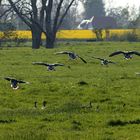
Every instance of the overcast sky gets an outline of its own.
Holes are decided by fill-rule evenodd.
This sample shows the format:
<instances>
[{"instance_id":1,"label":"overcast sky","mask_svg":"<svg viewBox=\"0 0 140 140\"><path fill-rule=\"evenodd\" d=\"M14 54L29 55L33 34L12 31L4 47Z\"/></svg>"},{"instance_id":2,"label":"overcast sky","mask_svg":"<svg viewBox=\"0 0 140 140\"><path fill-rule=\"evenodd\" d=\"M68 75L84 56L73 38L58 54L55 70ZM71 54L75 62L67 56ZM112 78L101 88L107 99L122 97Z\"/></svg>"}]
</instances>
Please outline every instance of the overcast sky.
<instances>
[{"instance_id":1,"label":"overcast sky","mask_svg":"<svg viewBox=\"0 0 140 140\"><path fill-rule=\"evenodd\" d=\"M135 6L138 8L140 5L140 0L104 0L106 7L110 6L113 7L124 6L129 5L130 7L134 5Z\"/></svg>"}]
</instances>

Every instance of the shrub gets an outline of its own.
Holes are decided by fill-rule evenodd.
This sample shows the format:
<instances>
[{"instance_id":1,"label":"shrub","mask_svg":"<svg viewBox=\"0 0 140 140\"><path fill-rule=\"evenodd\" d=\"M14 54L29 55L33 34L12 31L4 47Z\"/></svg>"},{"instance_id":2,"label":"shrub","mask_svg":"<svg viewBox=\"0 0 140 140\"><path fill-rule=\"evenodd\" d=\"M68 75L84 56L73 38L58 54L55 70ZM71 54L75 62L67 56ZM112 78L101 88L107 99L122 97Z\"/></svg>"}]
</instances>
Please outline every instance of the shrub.
<instances>
[{"instance_id":1,"label":"shrub","mask_svg":"<svg viewBox=\"0 0 140 140\"><path fill-rule=\"evenodd\" d=\"M134 32L130 33L127 33L126 35L126 39L131 42L138 41L139 39L138 40L138 35Z\"/></svg>"},{"instance_id":2,"label":"shrub","mask_svg":"<svg viewBox=\"0 0 140 140\"><path fill-rule=\"evenodd\" d=\"M125 33L121 35L115 34L113 34L111 35L109 40L112 41L127 41L132 42L139 41L138 35L134 32L136 31L134 30L131 32Z\"/></svg>"},{"instance_id":3,"label":"shrub","mask_svg":"<svg viewBox=\"0 0 140 140\"><path fill-rule=\"evenodd\" d=\"M18 38L16 33L11 30L6 30L5 32L4 30L2 37L0 39L0 48L2 45L2 43L9 42L10 42L10 45L11 47L11 41L12 43L14 39ZM8 47L9 45L9 44L8 44L6 43Z\"/></svg>"},{"instance_id":4,"label":"shrub","mask_svg":"<svg viewBox=\"0 0 140 140\"><path fill-rule=\"evenodd\" d=\"M119 41L120 39L119 35L115 34L112 34L109 39L111 41Z\"/></svg>"},{"instance_id":5,"label":"shrub","mask_svg":"<svg viewBox=\"0 0 140 140\"><path fill-rule=\"evenodd\" d=\"M94 33L95 33L97 41L102 41L103 39L103 29L96 29L92 30L93 32Z\"/></svg>"}]
</instances>

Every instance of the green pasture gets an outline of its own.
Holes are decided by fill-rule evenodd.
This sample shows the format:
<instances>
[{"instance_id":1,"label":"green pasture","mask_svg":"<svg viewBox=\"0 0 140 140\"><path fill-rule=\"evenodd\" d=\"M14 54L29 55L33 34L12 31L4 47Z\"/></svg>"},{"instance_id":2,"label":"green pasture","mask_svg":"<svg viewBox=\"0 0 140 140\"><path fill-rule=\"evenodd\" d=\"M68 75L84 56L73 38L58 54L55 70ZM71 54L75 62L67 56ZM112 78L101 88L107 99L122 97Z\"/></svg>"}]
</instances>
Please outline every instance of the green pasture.
<instances>
[{"instance_id":1,"label":"green pasture","mask_svg":"<svg viewBox=\"0 0 140 140\"><path fill-rule=\"evenodd\" d=\"M0 49L0 61L1 59L0 68L0 140L127 140L140 140L140 75L136 75L135 72L140 72L140 57L135 55L133 59L129 60L125 60L122 55L120 55L109 58L109 54L117 50L133 50L140 51L140 43L114 42L109 42L87 43L83 42L79 43L74 42L72 43L59 43L55 49L47 49L43 48L36 50L34 50L29 47L15 47L11 48L5 47ZM53 53L60 51L64 51L64 50L76 52L88 62L87 64L83 63L80 59L74 60L69 60L67 55L56 55ZM30 82L30 84L21 84L19 90L14 90L10 87L10 83L3 78L8 76ZM32 65L32 62L37 62L40 61L51 63L62 63L66 65L63 67L57 67L55 71L48 71L45 66ZM99 61L93 58L91 56L106 58L116 62L116 64L111 64L107 67L101 65ZM41 109L43 101L47 101L46 109ZM38 101L38 108L34 109L34 102ZM90 100L92 103L92 107L89 106Z\"/></svg>"}]
</instances>

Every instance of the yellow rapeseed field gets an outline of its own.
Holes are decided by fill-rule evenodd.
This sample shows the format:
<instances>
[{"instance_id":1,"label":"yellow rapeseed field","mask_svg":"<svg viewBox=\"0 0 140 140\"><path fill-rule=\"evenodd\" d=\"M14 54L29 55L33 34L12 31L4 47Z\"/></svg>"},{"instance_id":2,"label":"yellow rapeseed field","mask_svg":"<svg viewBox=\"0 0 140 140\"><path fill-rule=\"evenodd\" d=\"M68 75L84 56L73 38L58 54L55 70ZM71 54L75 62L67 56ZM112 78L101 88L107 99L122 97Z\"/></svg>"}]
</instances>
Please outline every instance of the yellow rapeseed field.
<instances>
[{"instance_id":1,"label":"yellow rapeseed field","mask_svg":"<svg viewBox=\"0 0 140 140\"><path fill-rule=\"evenodd\" d=\"M57 38L60 39L92 39L96 38L96 37L95 33L91 30L61 30L57 32ZM132 29L113 29L109 30L109 32L110 36L114 34L118 35L122 35L127 33L129 32L131 32L129 33L134 32L140 37L140 29L134 29L136 30ZM32 38L31 31L27 31L21 30L23 31L17 30L19 31L14 31L14 32L17 36L17 38L22 39L30 39ZM106 36L106 32L107 31L103 30L103 38L107 37ZM0 39L3 35L3 32L0 32ZM45 39L45 35L43 33L42 35L42 39ZM12 35L11 38L13 38Z\"/></svg>"}]
</instances>

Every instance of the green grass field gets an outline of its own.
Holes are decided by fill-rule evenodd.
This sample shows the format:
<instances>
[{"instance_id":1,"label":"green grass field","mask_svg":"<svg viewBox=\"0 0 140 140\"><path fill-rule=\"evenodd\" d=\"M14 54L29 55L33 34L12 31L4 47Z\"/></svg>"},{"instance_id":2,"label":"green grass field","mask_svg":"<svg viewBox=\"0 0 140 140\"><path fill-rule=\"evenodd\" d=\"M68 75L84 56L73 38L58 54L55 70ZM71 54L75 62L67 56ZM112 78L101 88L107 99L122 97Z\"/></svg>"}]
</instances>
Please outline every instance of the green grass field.
<instances>
[{"instance_id":1,"label":"green grass field","mask_svg":"<svg viewBox=\"0 0 140 140\"><path fill-rule=\"evenodd\" d=\"M42 48L38 50L33 50L27 47L2 48L0 51L0 60L1 58L0 68L0 140L127 140L140 140L140 75L136 75L135 72L140 72L140 56L135 56L130 60L125 60L122 55L115 56L111 58L108 57L111 52L118 50L135 50L140 51L140 43L115 42L103 43L102 42L96 43L86 43L64 43L53 49L48 49ZM55 52L65 50L74 51L86 60L89 63L85 64L81 60L70 61L66 55L54 55ZM7 76L16 77L16 78L30 82L30 84L21 84L19 90L14 90L10 87L10 83L2 78ZM57 67L55 71L47 71L46 67L42 66L32 65L32 63L32 62L41 61L51 63L59 62L67 65L63 67ZM115 64L110 64L109 67L102 66L99 61L91 57L91 56L107 58L117 63ZM41 109L43 100L47 101L47 107L43 110ZM34 109L34 102L38 101L38 108ZM90 100L92 103L92 108L88 107ZM67 66L70 66L70 70Z\"/></svg>"}]
</instances>

